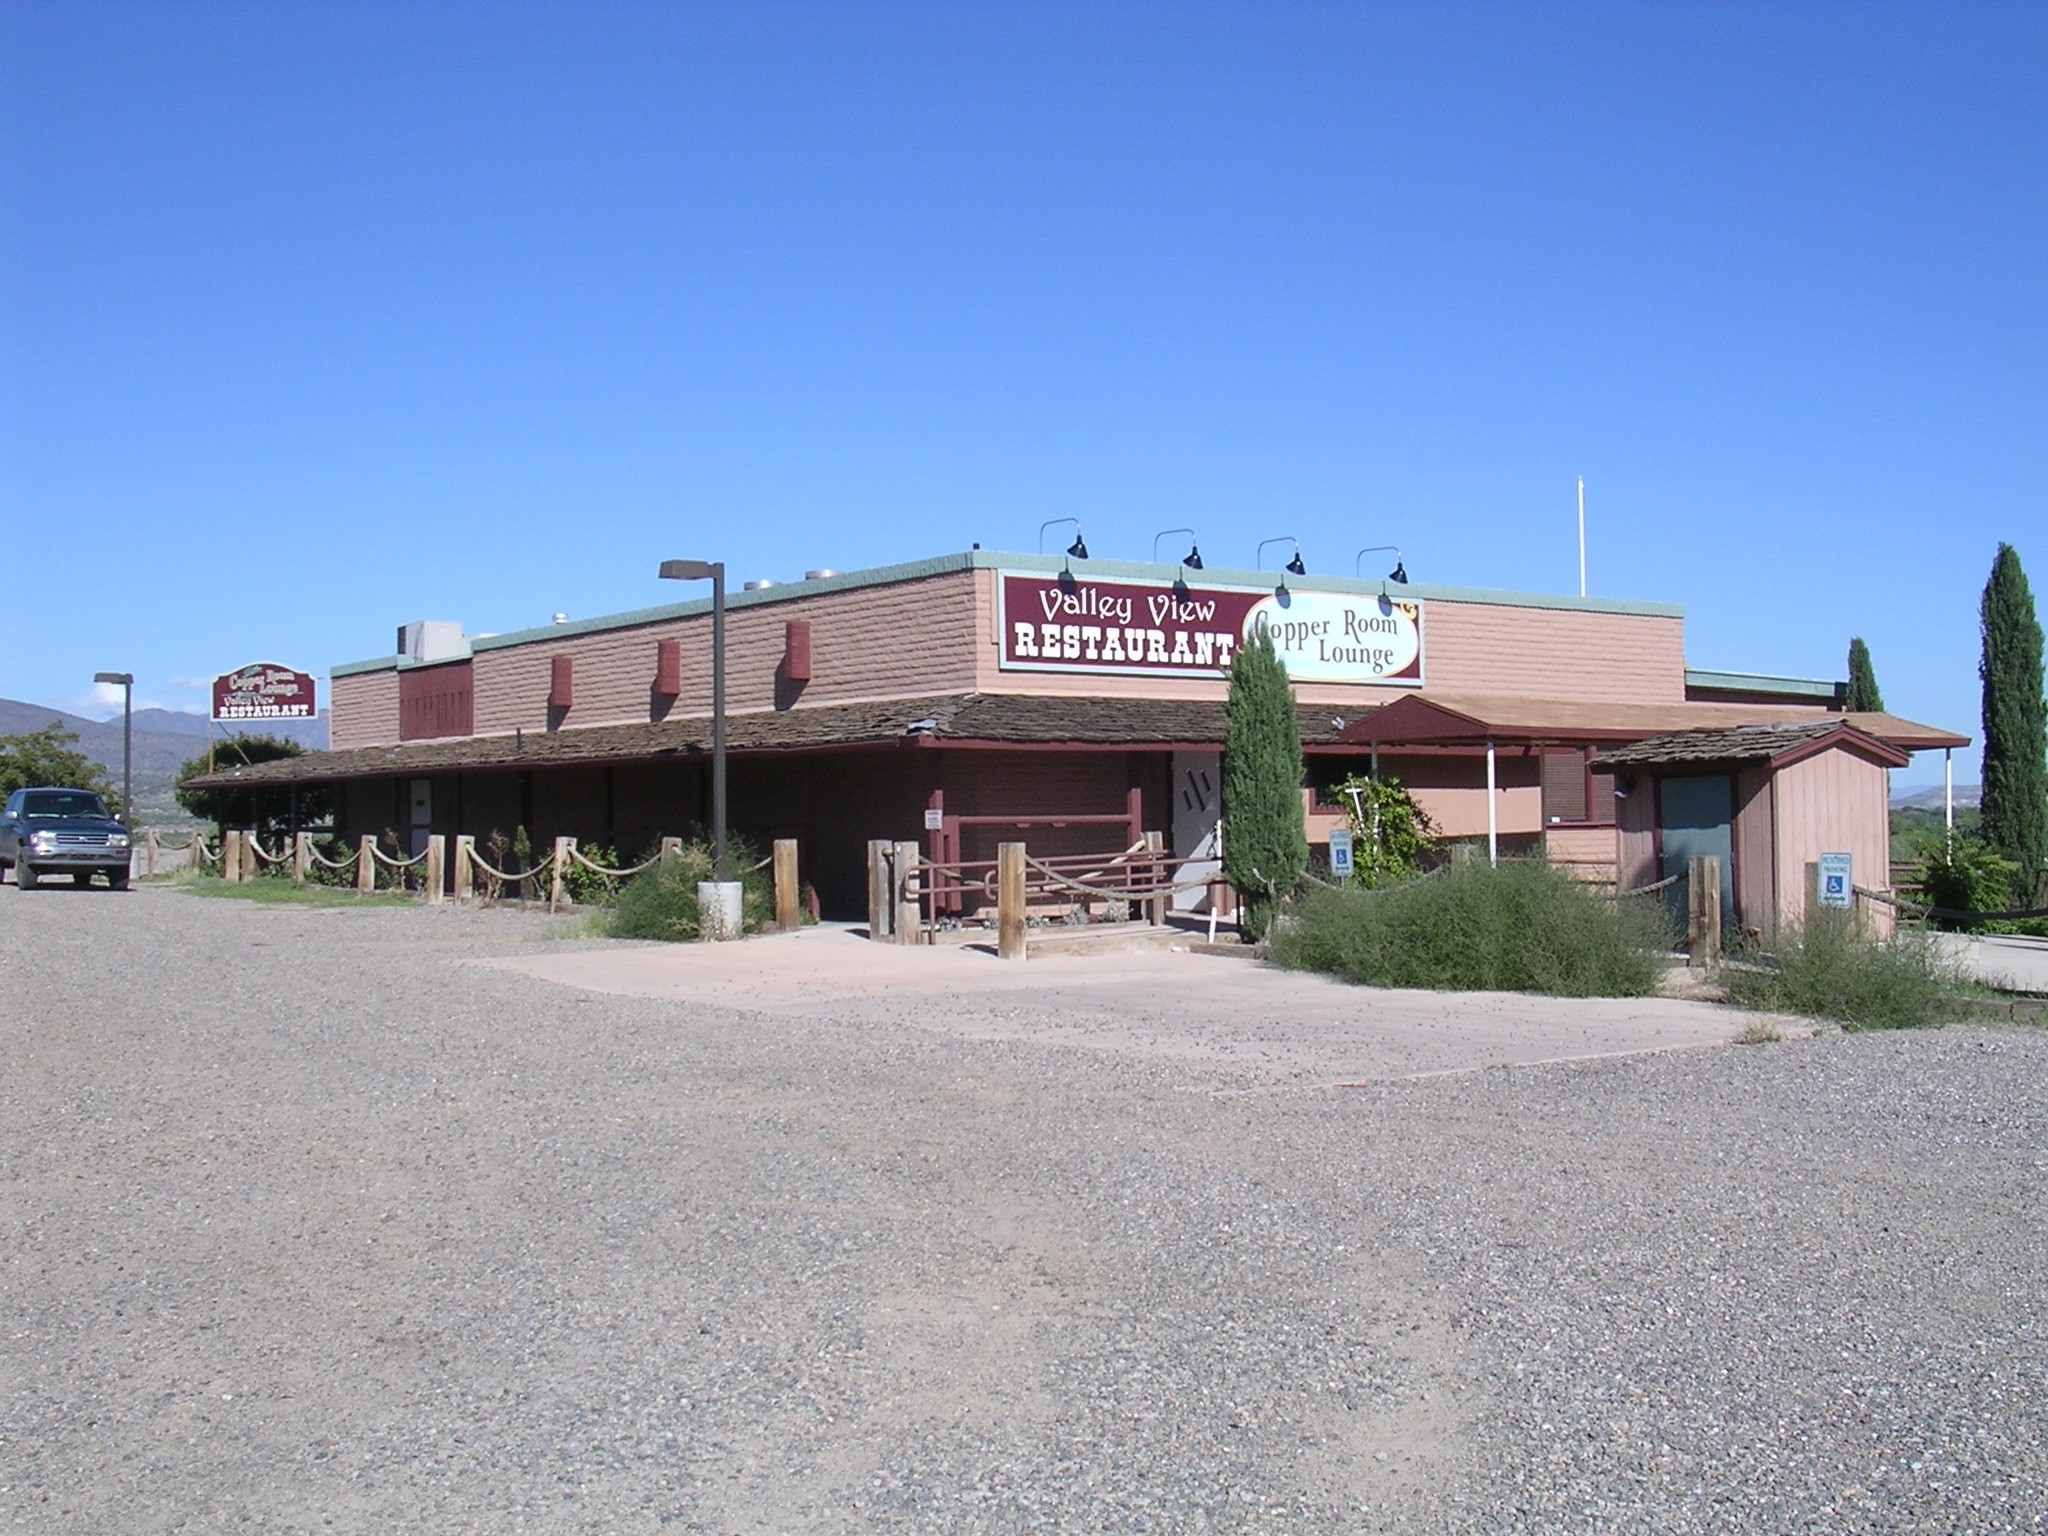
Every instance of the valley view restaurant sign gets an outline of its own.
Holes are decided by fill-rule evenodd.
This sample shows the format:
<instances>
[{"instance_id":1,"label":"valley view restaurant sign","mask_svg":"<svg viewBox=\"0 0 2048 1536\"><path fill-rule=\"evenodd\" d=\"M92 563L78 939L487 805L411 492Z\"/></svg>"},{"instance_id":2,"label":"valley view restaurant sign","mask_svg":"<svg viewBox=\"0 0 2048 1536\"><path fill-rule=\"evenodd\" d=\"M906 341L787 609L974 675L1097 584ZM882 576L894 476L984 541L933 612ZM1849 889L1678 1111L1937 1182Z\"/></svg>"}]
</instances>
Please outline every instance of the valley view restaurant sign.
<instances>
[{"instance_id":1,"label":"valley view restaurant sign","mask_svg":"<svg viewBox=\"0 0 2048 1536\"><path fill-rule=\"evenodd\" d=\"M311 719L317 715L315 680L308 674L277 664L255 663L214 679L212 690L212 719L217 721L283 719Z\"/></svg>"},{"instance_id":2,"label":"valley view restaurant sign","mask_svg":"<svg viewBox=\"0 0 2048 1536\"><path fill-rule=\"evenodd\" d=\"M1228 669L1239 644L1259 626L1268 630L1293 681L1419 686L1423 683L1421 603L1403 598L1307 591L1188 587L1184 597L1165 584L1051 578L1005 573L998 578L1003 669L1211 678Z\"/></svg>"}]
</instances>

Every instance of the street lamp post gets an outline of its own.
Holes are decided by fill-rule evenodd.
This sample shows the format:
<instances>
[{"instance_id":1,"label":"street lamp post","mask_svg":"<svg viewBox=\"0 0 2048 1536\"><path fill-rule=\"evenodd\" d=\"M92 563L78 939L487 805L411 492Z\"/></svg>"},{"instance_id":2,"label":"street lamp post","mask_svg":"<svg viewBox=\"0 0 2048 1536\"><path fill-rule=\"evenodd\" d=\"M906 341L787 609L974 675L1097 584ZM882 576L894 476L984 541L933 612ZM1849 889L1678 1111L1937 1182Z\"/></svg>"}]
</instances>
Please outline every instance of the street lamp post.
<instances>
[{"instance_id":1,"label":"street lamp post","mask_svg":"<svg viewBox=\"0 0 2048 1536\"><path fill-rule=\"evenodd\" d=\"M124 706L122 807L124 819L132 826L134 818L132 803L132 691L134 679L131 673L103 672L95 674L95 683L119 684L124 690Z\"/></svg>"},{"instance_id":2,"label":"street lamp post","mask_svg":"<svg viewBox=\"0 0 2048 1536\"><path fill-rule=\"evenodd\" d=\"M712 704L713 708L712 827L716 880L721 884L728 884L725 685L724 650L725 587L725 563L690 560L667 560L660 563L659 576L666 580L711 580L713 593L712 624Z\"/></svg>"}]
</instances>

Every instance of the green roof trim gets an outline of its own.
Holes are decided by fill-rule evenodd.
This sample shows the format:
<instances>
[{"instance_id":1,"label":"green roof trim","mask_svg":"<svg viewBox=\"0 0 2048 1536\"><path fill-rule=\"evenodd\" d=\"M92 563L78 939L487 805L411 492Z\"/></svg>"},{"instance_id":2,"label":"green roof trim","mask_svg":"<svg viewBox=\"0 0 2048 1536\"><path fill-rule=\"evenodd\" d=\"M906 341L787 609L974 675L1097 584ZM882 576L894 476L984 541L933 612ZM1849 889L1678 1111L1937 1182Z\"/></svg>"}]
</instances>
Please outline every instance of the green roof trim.
<instances>
[{"instance_id":1,"label":"green roof trim","mask_svg":"<svg viewBox=\"0 0 2048 1536\"><path fill-rule=\"evenodd\" d=\"M1847 687L1846 683L1827 680L1688 668L1685 677L1686 687L1781 695L1790 698L1804 699L1815 698L1833 700Z\"/></svg>"},{"instance_id":2,"label":"green roof trim","mask_svg":"<svg viewBox=\"0 0 2048 1536\"><path fill-rule=\"evenodd\" d=\"M1351 594L1392 594L1430 601L1674 618L1683 618L1682 605L1560 596L1328 576L1287 577L1280 571L1209 570L1186 572L1177 564L1099 560L1072 562L1061 556L975 550L807 580L794 581L755 591L727 590L728 612L797 598L889 585L974 569L1056 574L1071 564L1079 577L1168 583L1185 573L1193 585L1256 590L1270 589L1284 578L1291 589ZM706 595L681 602L469 639L472 653L662 622L709 613L712 600ZM389 656L332 666L331 678L438 664L413 662L407 657Z\"/></svg>"}]
</instances>

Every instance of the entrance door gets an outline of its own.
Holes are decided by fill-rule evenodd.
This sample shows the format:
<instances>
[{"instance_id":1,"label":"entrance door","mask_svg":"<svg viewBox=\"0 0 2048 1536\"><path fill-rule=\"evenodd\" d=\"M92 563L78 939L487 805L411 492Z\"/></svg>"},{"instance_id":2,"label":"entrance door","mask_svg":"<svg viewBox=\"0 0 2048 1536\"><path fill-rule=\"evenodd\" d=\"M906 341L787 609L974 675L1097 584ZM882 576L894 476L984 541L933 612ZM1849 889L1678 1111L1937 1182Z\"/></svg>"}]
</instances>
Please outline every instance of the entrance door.
<instances>
[{"instance_id":1,"label":"entrance door","mask_svg":"<svg viewBox=\"0 0 2048 1536\"><path fill-rule=\"evenodd\" d=\"M1217 752L1176 752L1171 755L1174 790L1172 834L1172 855L1178 859L1214 860L1217 853L1216 832L1221 813L1220 800L1221 756ZM1172 898L1173 910L1186 912L1206 911L1208 900L1207 888L1191 885L1176 891ZM1220 862L1186 865L1178 879L1191 882L1220 873Z\"/></svg>"},{"instance_id":2,"label":"entrance door","mask_svg":"<svg viewBox=\"0 0 2048 1536\"><path fill-rule=\"evenodd\" d=\"M1661 778L1658 782L1661 877L1680 876L1679 882L1667 890L1666 901L1681 935L1686 929L1688 898L1685 876L1691 857L1708 856L1720 859L1722 923L1724 933L1734 932L1734 882L1732 852L1733 789L1728 774Z\"/></svg>"}]
</instances>

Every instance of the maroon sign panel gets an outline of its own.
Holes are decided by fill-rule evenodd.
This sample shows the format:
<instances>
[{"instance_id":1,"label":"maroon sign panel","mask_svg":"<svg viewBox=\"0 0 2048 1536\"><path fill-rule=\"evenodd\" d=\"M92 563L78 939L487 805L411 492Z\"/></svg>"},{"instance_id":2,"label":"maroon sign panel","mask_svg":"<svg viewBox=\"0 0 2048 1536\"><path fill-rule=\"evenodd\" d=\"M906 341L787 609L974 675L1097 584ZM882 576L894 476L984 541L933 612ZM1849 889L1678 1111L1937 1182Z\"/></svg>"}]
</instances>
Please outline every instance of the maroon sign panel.
<instances>
[{"instance_id":1,"label":"maroon sign panel","mask_svg":"<svg viewBox=\"0 0 2048 1536\"><path fill-rule=\"evenodd\" d=\"M315 679L310 675L278 664L257 663L215 678L212 690L212 718L216 721L314 718L317 712Z\"/></svg>"},{"instance_id":2,"label":"maroon sign panel","mask_svg":"<svg viewBox=\"0 0 2048 1536\"><path fill-rule=\"evenodd\" d=\"M1024 670L1097 671L1213 676L1228 669L1250 612L1264 594L1224 589L1191 589L1183 599L1170 586L1076 579L1064 586L1059 579L1007 574L1001 578L1003 668Z\"/></svg>"}]
</instances>

